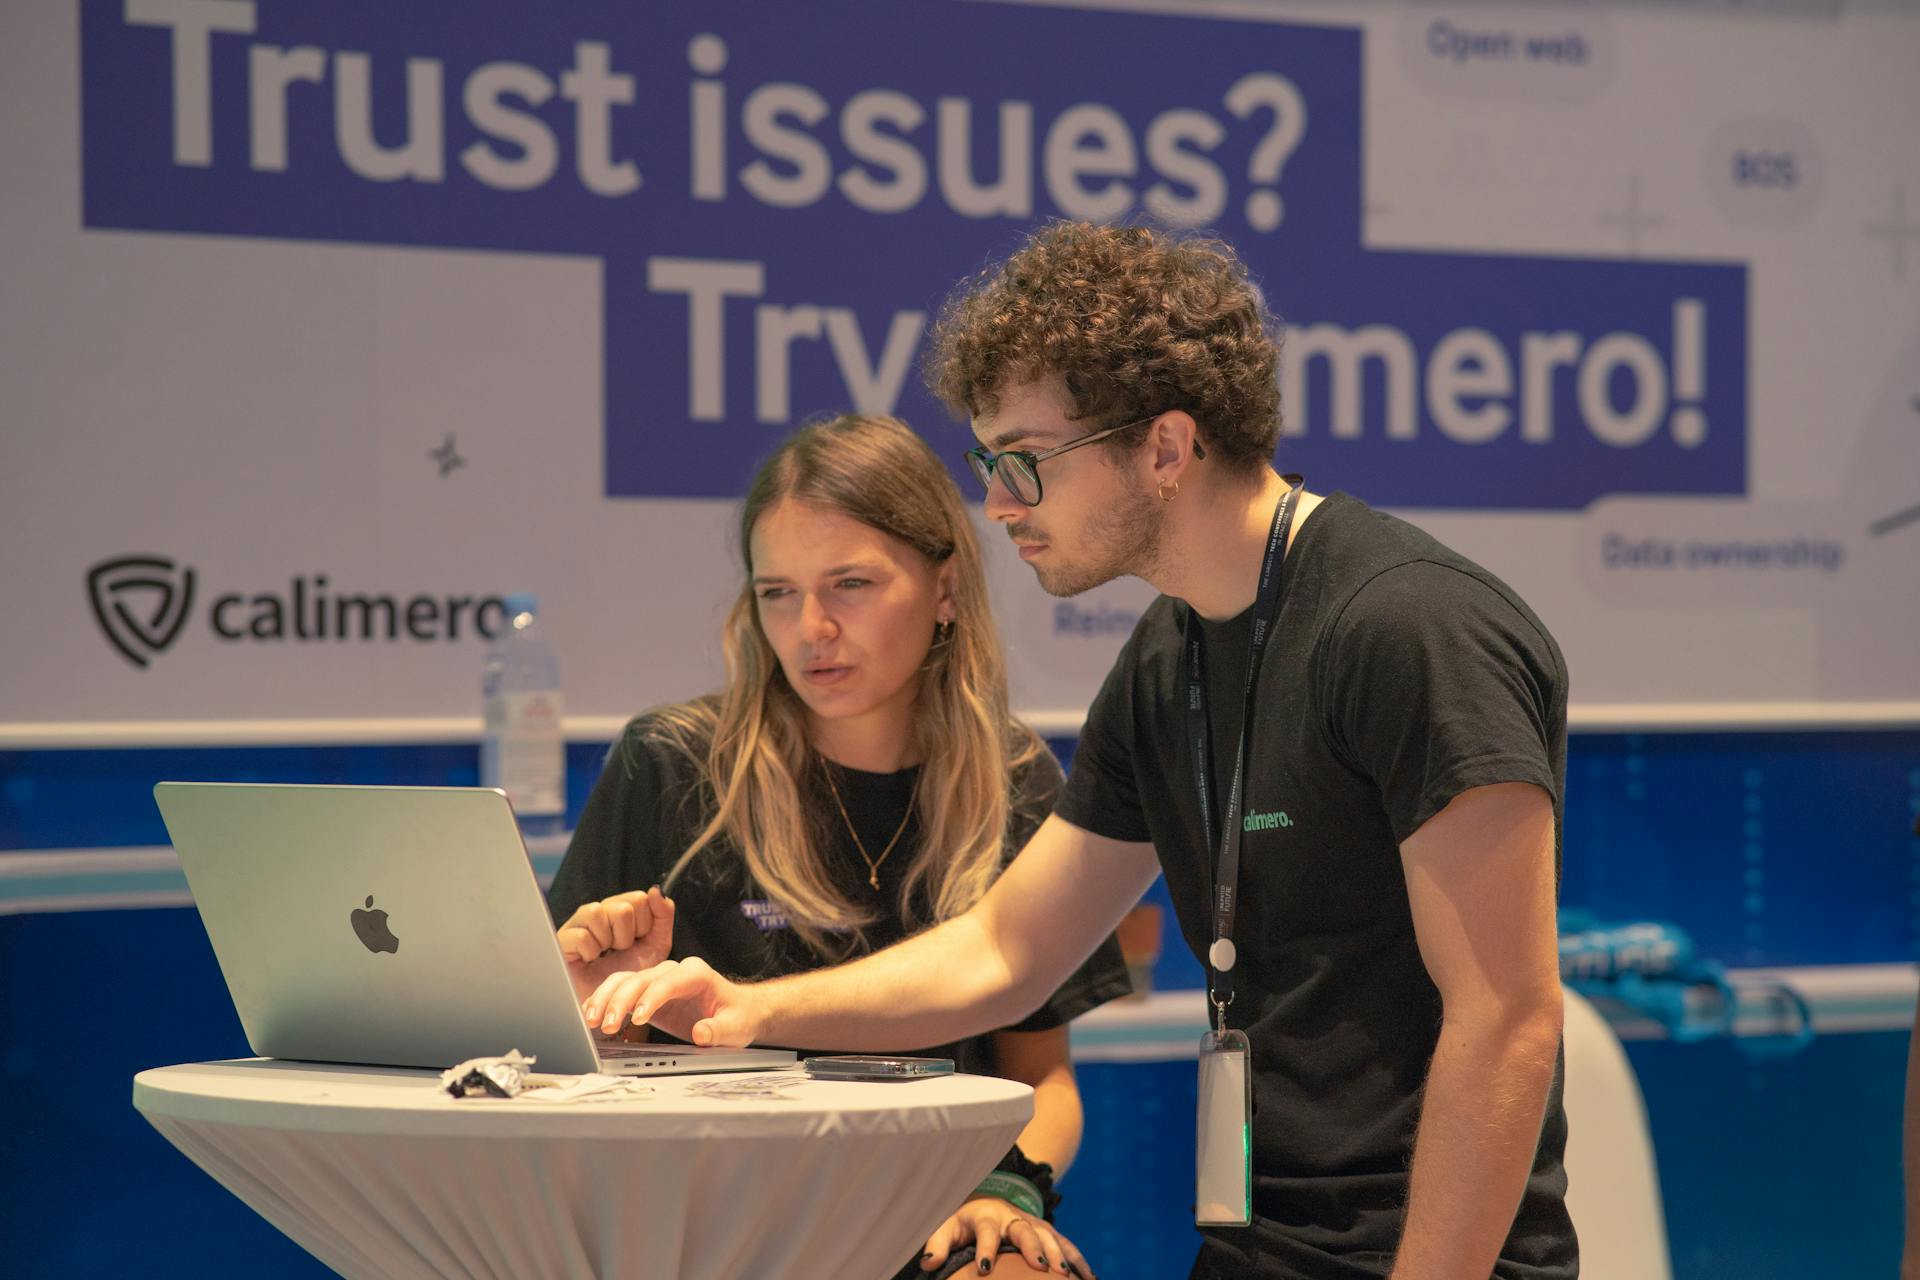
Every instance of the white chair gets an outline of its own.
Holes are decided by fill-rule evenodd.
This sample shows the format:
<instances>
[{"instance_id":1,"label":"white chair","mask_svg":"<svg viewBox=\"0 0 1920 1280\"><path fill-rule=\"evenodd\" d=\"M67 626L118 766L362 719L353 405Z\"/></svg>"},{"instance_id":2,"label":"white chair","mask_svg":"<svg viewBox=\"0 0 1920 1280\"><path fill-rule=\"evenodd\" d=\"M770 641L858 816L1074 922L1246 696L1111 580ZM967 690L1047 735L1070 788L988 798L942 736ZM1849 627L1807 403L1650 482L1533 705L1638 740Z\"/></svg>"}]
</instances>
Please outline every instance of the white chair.
<instances>
[{"instance_id":1,"label":"white chair","mask_svg":"<svg viewBox=\"0 0 1920 1280\"><path fill-rule=\"evenodd\" d=\"M1633 1070L1612 1028L1589 1001L1566 989L1564 1021L1565 1069L1564 1098L1569 1130L1564 1162L1569 1182L1566 1204L1579 1240L1582 1280L1671 1280L1672 1273L1656 1166L1644 1102Z\"/></svg>"}]
</instances>

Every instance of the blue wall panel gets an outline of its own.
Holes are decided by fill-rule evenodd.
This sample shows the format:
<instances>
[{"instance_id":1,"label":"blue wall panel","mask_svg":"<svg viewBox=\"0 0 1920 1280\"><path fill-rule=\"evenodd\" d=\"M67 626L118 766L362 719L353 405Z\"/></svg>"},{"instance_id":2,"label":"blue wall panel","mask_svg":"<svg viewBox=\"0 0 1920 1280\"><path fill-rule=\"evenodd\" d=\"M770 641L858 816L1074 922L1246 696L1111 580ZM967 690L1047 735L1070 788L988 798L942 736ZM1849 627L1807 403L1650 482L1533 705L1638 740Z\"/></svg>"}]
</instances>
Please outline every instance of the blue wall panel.
<instances>
[{"instance_id":1,"label":"blue wall panel","mask_svg":"<svg viewBox=\"0 0 1920 1280\"><path fill-rule=\"evenodd\" d=\"M249 1054L213 954L192 908L0 916L0 1171L0 1251L9 1280L43 1280L135 1274L163 1280L249 1275L265 1280L305 1280L332 1274L195 1167L132 1110L132 1075L148 1067Z\"/></svg>"},{"instance_id":2,"label":"blue wall panel","mask_svg":"<svg viewBox=\"0 0 1920 1280\"><path fill-rule=\"evenodd\" d=\"M1920 841L1911 830L1920 809L1920 731L1848 733L1577 734L1571 739L1562 901L1609 919L1664 919L1684 927L1705 954L1731 965L1795 965L1907 961L1920 958ZM440 746L204 748L0 752L0 850L166 844L166 836L150 794L152 783L164 779L474 785L478 755L471 745ZM569 813L577 816L604 757L604 743L573 743L568 751ZM1171 934L1157 978L1164 988L1198 985L1199 968ZM1061 738L1053 746L1069 761L1073 742Z\"/></svg>"},{"instance_id":3,"label":"blue wall panel","mask_svg":"<svg viewBox=\"0 0 1920 1280\"><path fill-rule=\"evenodd\" d=\"M1911 830L1920 808L1920 733L1891 731L1850 733L1578 735L1571 741L1562 901L1609 919L1663 919L1682 925L1704 953L1731 965L1808 965L1915 960L1920 897L1920 843Z\"/></svg>"},{"instance_id":4,"label":"blue wall panel","mask_svg":"<svg viewBox=\"0 0 1920 1280\"><path fill-rule=\"evenodd\" d=\"M478 784L478 749L471 744L350 746L186 747L139 749L0 751L0 850L166 845L170 841L150 791L158 780L472 786ZM577 816L598 774L607 749L605 743L569 743L567 753L569 820Z\"/></svg>"}]
</instances>

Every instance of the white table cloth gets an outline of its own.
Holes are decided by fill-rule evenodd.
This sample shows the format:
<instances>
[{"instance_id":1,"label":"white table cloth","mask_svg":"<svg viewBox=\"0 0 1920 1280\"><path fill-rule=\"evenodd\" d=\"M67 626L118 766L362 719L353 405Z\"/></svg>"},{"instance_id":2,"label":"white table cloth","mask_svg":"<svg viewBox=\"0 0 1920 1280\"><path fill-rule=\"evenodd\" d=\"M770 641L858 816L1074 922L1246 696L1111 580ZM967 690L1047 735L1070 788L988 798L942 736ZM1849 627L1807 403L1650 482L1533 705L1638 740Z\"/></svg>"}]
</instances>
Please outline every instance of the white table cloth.
<instances>
[{"instance_id":1,"label":"white table cloth","mask_svg":"<svg viewBox=\"0 0 1920 1280\"><path fill-rule=\"evenodd\" d=\"M796 1075L788 1098L731 1099L700 1095L693 1086L717 1075L653 1077L649 1097L564 1104L449 1097L433 1073L256 1060L174 1066L141 1072L134 1080L133 1105L184 1154L322 1262L354 1280L472 1277L506 1280L610 1280L632 1277L716 1280L892 1274L1000 1159L1032 1114L1032 1091L1024 1085L976 1075L893 1083L827 1082Z\"/></svg>"}]
</instances>

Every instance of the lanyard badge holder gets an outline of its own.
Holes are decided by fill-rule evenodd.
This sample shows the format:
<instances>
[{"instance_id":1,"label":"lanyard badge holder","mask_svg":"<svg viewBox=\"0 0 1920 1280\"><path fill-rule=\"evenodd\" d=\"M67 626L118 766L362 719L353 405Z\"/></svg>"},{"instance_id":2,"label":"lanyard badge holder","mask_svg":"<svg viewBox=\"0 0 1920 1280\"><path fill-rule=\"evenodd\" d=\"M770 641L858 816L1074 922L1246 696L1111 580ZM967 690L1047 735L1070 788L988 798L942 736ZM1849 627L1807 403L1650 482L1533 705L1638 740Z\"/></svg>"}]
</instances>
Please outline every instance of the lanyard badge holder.
<instances>
[{"instance_id":1,"label":"lanyard badge holder","mask_svg":"<svg viewBox=\"0 0 1920 1280\"><path fill-rule=\"evenodd\" d=\"M1251 1223L1251 1051L1246 1033L1226 1026L1227 1010L1233 1000L1233 972L1237 956L1232 939L1237 890L1246 753L1260 661L1279 609L1285 551L1302 479L1289 475L1290 488L1276 510L1261 571L1252 632L1242 728L1220 839L1215 842L1210 794L1211 770L1203 640L1188 614L1189 688L1189 727L1202 820L1209 846L1217 847L1214 939L1208 954L1213 1027L1201 1038L1198 1060L1195 1219L1200 1226L1245 1226Z\"/></svg>"},{"instance_id":2,"label":"lanyard badge holder","mask_svg":"<svg viewBox=\"0 0 1920 1280\"><path fill-rule=\"evenodd\" d=\"M1251 1091L1250 1046L1244 1031L1217 1027L1202 1036L1199 1053L1195 1204L1195 1223L1204 1226L1247 1226L1251 1220Z\"/></svg>"}]
</instances>

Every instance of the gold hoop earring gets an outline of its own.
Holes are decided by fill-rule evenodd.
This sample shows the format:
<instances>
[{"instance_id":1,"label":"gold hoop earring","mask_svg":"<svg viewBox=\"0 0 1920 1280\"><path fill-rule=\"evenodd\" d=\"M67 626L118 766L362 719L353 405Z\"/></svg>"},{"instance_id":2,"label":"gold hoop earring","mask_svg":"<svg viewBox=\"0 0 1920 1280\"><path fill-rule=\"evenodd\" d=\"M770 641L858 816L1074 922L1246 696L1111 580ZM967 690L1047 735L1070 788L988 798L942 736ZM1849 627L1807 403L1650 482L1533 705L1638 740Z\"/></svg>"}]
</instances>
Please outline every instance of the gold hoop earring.
<instances>
[{"instance_id":1,"label":"gold hoop earring","mask_svg":"<svg viewBox=\"0 0 1920 1280\"><path fill-rule=\"evenodd\" d=\"M1179 485L1177 480L1173 482L1172 494L1166 492L1167 482L1163 480L1157 484L1157 494L1163 502L1171 502L1179 494Z\"/></svg>"},{"instance_id":2,"label":"gold hoop earring","mask_svg":"<svg viewBox=\"0 0 1920 1280\"><path fill-rule=\"evenodd\" d=\"M920 670L931 671L937 661L944 657L942 651L949 647L952 641L956 625L953 620L938 620L935 627L934 636Z\"/></svg>"}]
</instances>

